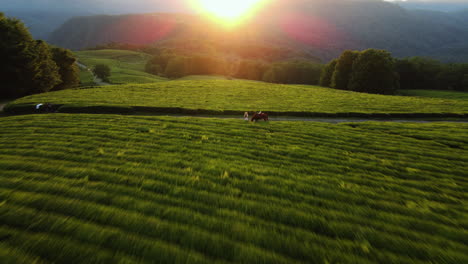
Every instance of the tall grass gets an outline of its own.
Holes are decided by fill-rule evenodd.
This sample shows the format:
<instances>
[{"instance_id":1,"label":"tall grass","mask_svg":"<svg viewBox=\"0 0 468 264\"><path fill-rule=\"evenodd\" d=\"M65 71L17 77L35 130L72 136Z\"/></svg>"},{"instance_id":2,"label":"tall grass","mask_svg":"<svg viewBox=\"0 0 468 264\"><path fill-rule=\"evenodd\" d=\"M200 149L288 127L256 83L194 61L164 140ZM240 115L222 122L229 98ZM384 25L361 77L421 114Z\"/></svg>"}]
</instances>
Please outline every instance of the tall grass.
<instances>
[{"instance_id":1,"label":"tall grass","mask_svg":"<svg viewBox=\"0 0 468 264\"><path fill-rule=\"evenodd\" d=\"M368 123L331 125L322 123L280 122L252 124L238 120L182 118L131 117L111 115L73 115L58 114L0 118L0 261L72 263L252 263L467 263L468 222L466 169L468 165L468 125L443 123L426 124Z\"/></svg>"},{"instance_id":2,"label":"tall grass","mask_svg":"<svg viewBox=\"0 0 468 264\"><path fill-rule=\"evenodd\" d=\"M400 95L409 96L425 97L436 98L450 99L463 100L468 100L468 92L453 91L433 90L399 90L398 92Z\"/></svg>"}]
</instances>

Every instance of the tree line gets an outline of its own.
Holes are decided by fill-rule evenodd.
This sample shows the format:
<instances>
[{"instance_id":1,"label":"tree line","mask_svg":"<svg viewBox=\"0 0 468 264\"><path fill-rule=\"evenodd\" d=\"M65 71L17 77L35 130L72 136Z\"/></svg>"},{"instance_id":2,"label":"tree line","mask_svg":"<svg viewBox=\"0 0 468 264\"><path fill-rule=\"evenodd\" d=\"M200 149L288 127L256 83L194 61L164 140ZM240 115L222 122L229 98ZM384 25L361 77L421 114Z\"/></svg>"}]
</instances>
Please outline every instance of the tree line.
<instances>
[{"instance_id":1,"label":"tree line","mask_svg":"<svg viewBox=\"0 0 468 264\"><path fill-rule=\"evenodd\" d=\"M379 94L394 94L399 87L398 75L393 68L395 67L394 60L390 53L384 50L369 49L361 52L346 50L339 58L332 61L324 67L320 81L321 86L334 88L336 89Z\"/></svg>"},{"instance_id":2,"label":"tree line","mask_svg":"<svg viewBox=\"0 0 468 264\"><path fill-rule=\"evenodd\" d=\"M233 78L255 80L275 83L320 85L337 89L380 94L394 94L397 89L434 89L468 91L468 64L445 64L435 60L419 57L400 59L393 58L390 53L384 50L369 49L362 51L346 51L325 66L313 60L302 59L276 60L253 59L253 55L242 57L216 52L208 45L205 49L207 53L179 52L175 49L163 49L156 47L113 43L98 48L109 48L139 50L154 55L146 64L146 71L153 74L170 78L178 78L189 75L223 75ZM65 89L78 86L79 82L78 69L74 55L68 50L52 46L41 40L35 40L20 20L7 17L0 12L0 55L2 59L0 63L0 98L18 97L36 93ZM260 57L272 58L281 53L273 49Z\"/></svg>"},{"instance_id":3,"label":"tree line","mask_svg":"<svg viewBox=\"0 0 468 264\"><path fill-rule=\"evenodd\" d=\"M412 57L403 59L396 60L395 67L396 72L399 74L400 82L400 89L420 89L441 90L445 90L468 91L468 64L454 63L446 64L439 61L428 58L418 57Z\"/></svg>"},{"instance_id":4,"label":"tree line","mask_svg":"<svg viewBox=\"0 0 468 264\"><path fill-rule=\"evenodd\" d=\"M268 62L261 60L257 60L225 58L220 56L203 54L185 56L163 51L149 59L145 69L149 73L170 78L178 78L189 75L223 75L233 78L263 81L275 83L305 84L318 85L323 65L318 63L304 60L296 60L277 62Z\"/></svg>"},{"instance_id":5,"label":"tree line","mask_svg":"<svg viewBox=\"0 0 468 264\"><path fill-rule=\"evenodd\" d=\"M0 13L0 56L2 59L0 63L0 98L12 98L55 90L60 90L78 86L79 82L79 70L76 64L76 59L72 53L68 50L52 46L41 40L35 40L26 27L20 20L6 17L3 13Z\"/></svg>"},{"instance_id":6,"label":"tree line","mask_svg":"<svg viewBox=\"0 0 468 264\"><path fill-rule=\"evenodd\" d=\"M321 86L344 90L381 94L394 94L397 89L419 89L468 91L468 64L445 64L432 59L420 57L415 57L400 59L393 58L390 53L384 50L369 49L361 52L348 50L343 52L341 56L327 64L323 69L320 81Z\"/></svg>"}]
</instances>

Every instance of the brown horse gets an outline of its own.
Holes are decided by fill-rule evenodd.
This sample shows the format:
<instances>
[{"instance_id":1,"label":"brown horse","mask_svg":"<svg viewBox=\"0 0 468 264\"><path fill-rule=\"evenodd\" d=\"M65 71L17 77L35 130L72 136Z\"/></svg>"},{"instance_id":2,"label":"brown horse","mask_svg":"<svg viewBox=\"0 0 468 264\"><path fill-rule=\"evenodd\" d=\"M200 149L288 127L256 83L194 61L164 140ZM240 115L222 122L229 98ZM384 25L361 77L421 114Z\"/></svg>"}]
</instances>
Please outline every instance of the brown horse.
<instances>
[{"instance_id":1,"label":"brown horse","mask_svg":"<svg viewBox=\"0 0 468 264\"><path fill-rule=\"evenodd\" d=\"M269 121L269 118L267 114L265 113L256 113L252 116L251 121L251 122L255 122L259 120Z\"/></svg>"}]
</instances>

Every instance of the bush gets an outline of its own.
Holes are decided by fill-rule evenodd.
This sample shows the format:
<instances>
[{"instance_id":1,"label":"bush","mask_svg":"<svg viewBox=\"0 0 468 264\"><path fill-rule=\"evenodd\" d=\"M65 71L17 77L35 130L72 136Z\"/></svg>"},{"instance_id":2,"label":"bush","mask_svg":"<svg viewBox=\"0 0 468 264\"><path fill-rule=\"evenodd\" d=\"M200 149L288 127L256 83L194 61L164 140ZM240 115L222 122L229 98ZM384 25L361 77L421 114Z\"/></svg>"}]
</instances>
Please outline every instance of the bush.
<instances>
[{"instance_id":1,"label":"bush","mask_svg":"<svg viewBox=\"0 0 468 264\"><path fill-rule=\"evenodd\" d=\"M96 76L106 82L109 82L109 78L111 75L111 70L109 66L103 64L99 64L94 67L93 72Z\"/></svg>"}]
</instances>

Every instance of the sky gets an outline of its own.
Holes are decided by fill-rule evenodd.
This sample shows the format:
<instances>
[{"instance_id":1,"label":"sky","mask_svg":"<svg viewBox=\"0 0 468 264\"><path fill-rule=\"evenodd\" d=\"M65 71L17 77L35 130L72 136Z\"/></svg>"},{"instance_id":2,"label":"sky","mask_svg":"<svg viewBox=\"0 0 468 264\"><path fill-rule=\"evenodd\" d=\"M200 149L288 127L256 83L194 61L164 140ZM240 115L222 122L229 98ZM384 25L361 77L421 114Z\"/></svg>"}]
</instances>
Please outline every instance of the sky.
<instances>
[{"instance_id":1,"label":"sky","mask_svg":"<svg viewBox=\"0 0 468 264\"><path fill-rule=\"evenodd\" d=\"M79 11L94 11L105 11L114 12L118 11L123 13L138 12L168 11L167 12L187 10L185 1L190 1L188 0L109 0L0 0L1 4L0 10L3 9L9 10L10 9L37 10L61 10L65 9Z\"/></svg>"},{"instance_id":2,"label":"sky","mask_svg":"<svg viewBox=\"0 0 468 264\"><path fill-rule=\"evenodd\" d=\"M167 12L190 12L194 10L189 6L198 0L0 0L0 10L22 9L25 10L49 10L86 11L89 13L107 13L112 14L116 13ZM468 9L468 0L450 0L446 1L440 0L410 0L406 1L402 0L386 0L392 2L405 2L405 4L417 4L418 7L421 3L428 3L433 9L444 5L451 4L465 5ZM269 0L272 1L292 1L290 0Z\"/></svg>"}]
</instances>

